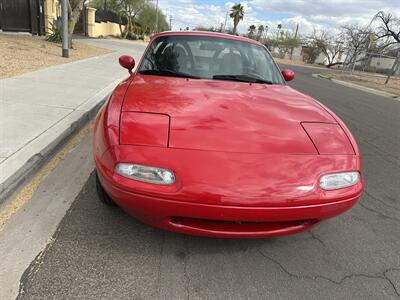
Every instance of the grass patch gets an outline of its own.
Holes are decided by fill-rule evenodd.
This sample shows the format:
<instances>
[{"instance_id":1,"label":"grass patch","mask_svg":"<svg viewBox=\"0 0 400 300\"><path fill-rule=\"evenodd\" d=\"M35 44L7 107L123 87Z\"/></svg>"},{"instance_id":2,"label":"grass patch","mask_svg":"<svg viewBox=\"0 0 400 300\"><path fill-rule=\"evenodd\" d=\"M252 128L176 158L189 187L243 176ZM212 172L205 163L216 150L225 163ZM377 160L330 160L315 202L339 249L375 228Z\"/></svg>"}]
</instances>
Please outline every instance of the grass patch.
<instances>
[{"instance_id":1,"label":"grass patch","mask_svg":"<svg viewBox=\"0 0 400 300\"><path fill-rule=\"evenodd\" d=\"M331 80L332 79L333 79L336 77L335 74L331 73L322 72L324 73L320 73L319 76L319 77Z\"/></svg>"}]
</instances>

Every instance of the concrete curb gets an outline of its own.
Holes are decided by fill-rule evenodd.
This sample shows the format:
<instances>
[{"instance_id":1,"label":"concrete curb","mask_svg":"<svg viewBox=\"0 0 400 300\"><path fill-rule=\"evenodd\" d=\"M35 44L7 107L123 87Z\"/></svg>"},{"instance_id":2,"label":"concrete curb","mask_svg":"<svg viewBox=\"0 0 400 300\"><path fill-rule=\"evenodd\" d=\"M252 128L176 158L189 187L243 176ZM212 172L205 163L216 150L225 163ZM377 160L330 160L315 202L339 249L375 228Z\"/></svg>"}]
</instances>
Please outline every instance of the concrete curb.
<instances>
[{"instance_id":1,"label":"concrete curb","mask_svg":"<svg viewBox=\"0 0 400 300\"><path fill-rule=\"evenodd\" d=\"M29 178L39 170L44 164L71 136L77 132L88 122L95 117L95 116L107 99L110 93L120 79L118 79L107 86L85 102L85 112L69 125L67 129L63 130L60 134L53 139L39 152L30 157L21 168L20 168L8 177L5 181L0 184L0 204L2 203ZM77 110L79 110L78 106Z\"/></svg>"},{"instance_id":2,"label":"concrete curb","mask_svg":"<svg viewBox=\"0 0 400 300\"><path fill-rule=\"evenodd\" d=\"M396 100L400 100L400 96L382 91L374 89L359 85L331 78L326 77L320 74L312 74L312 77L317 78L325 79L341 85L357 89L366 92L385 97L391 98Z\"/></svg>"},{"instance_id":3,"label":"concrete curb","mask_svg":"<svg viewBox=\"0 0 400 300\"><path fill-rule=\"evenodd\" d=\"M276 61L278 65L293 66L293 67L306 68L315 69L324 71L328 70L330 70L325 67L321 66L305 65L300 65L287 63Z\"/></svg>"}]
</instances>

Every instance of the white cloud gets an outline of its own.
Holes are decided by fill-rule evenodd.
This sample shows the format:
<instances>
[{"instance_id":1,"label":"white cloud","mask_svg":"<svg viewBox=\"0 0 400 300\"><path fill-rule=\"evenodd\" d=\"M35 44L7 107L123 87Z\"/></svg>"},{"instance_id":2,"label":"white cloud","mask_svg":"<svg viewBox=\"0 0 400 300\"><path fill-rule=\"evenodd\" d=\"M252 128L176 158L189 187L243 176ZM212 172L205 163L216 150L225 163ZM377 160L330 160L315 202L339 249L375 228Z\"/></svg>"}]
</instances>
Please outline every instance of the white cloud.
<instances>
[{"instance_id":1,"label":"white cloud","mask_svg":"<svg viewBox=\"0 0 400 300\"><path fill-rule=\"evenodd\" d=\"M173 30L177 30L181 29L188 27L192 29L195 27L200 25L205 26L221 26L219 25L225 21L225 15L226 11L224 7L216 5L200 4L197 3L193 0L160 0L159 4L164 13L172 16L173 20L172 24L173 26Z\"/></svg>"},{"instance_id":2,"label":"white cloud","mask_svg":"<svg viewBox=\"0 0 400 300\"><path fill-rule=\"evenodd\" d=\"M291 16L277 21L289 26L293 29L298 22L303 33L308 33L314 28L324 28L328 30L335 31L343 25L351 23L357 23L361 25L368 25L376 13L381 10L387 11L400 16L400 4L399 0L322 0L256 0L252 0L250 3L260 11L278 14L286 14Z\"/></svg>"},{"instance_id":3,"label":"white cloud","mask_svg":"<svg viewBox=\"0 0 400 300\"><path fill-rule=\"evenodd\" d=\"M334 0L267 0L252 0L251 3L256 7L279 13L288 13L294 15L301 15L306 17L318 15L329 16L335 16L340 17L344 15L349 15L354 16L375 13L382 9L390 9L394 11L397 9L398 13L400 9L398 0Z\"/></svg>"},{"instance_id":4,"label":"white cloud","mask_svg":"<svg viewBox=\"0 0 400 300\"><path fill-rule=\"evenodd\" d=\"M243 21L239 23L239 31L244 34L251 24L258 25L262 24L274 28L280 23L287 29L294 29L298 23L300 26L300 33L305 34L311 32L313 28L324 28L334 32L342 25L350 23L368 24L376 13L380 10L389 11L394 14L400 16L400 9L399 0L312 0L249 0L241 2L245 9L245 17ZM173 30L177 30L188 27L193 28L200 25L218 27L225 22L226 13L235 2L229 1L222 4L212 4L200 3L195 0L160 0L159 2L162 10L173 18ZM286 16L279 19L273 18L273 20L267 17L272 15L278 16L281 15ZM227 22L227 28L232 27L232 21L228 15Z\"/></svg>"}]
</instances>

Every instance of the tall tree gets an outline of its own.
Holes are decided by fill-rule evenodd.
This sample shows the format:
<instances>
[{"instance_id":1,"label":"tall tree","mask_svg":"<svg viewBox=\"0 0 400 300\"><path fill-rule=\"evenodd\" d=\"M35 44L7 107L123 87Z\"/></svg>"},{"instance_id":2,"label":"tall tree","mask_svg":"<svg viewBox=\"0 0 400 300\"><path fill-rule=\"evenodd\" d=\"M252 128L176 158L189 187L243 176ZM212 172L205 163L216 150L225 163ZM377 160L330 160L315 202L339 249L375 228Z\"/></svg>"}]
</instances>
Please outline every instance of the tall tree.
<instances>
[{"instance_id":1,"label":"tall tree","mask_svg":"<svg viewBox=\"0 0 400 300\"><path fill-rule=\"evenodd\" d=\"M143 9L139 14L138 18L138 22L140 25L142 34L150 34L154 32L155 32L155 25L156 15L158 12L158 23L159 31L164 31L169 29L169 25L165 16L160 10L157 11L154 5L149 3Z\"/></svg>"},{"instance_id":2,"label":"tall tree","mask_svg":"<svg viewBox=\"0 0 400 300\"><path fill-rule=\"evenodd\" d=\"M315 40L310 40L302 50L302 58L305 63L314 64L316 60L319 56L321 54L321 50L316 43Z\"/></svg>"},{"instance_id":3,"label":"tall tree","mask_svg":"<svg viewBox=\"0 0 400 300\"><path fill-rule=\"evenodd\" d=\"M349 52L352 54L349 63L354 65L355 64L360 53L363 49L368 49L370 42L370 32L367 27L363 27L356 24L350 24L343 26L342 25L344 42L349 49Z\"/></svg>"},{"instance_id":4,"label":"tall tree","mask_svg":"<svg viewBox=\"0 0 400 300\"><path fill-rule=\"evenodd\" d=\"M148 5L148 0L107 0L107 9L114 12L118 15L120 31L122 37L126 38L128 34L134 31L134 23L136 22L139 15ZM92 0L90 4L97 8L103 8L104 2L101 0ZM122 25L126 23L125 30L123 30ZM78 1L74 0L72 1Z\"/></svg>"},{"instance_id":5,"label":"tall tree","mask_svg":"<svg viewBox=\"0 0 400 300\"><path fill-rule=\"evenodd\" d=\"M248 29L248 36L249 38L253 38L256 30L256 26L254 25L250 25Z\"/></svg>"},{"instance_id":6,"label":"tall tree","mask_svg":"<svg viewBox=\"0 0 400 300\"><path fill-rule=\"evenodd\" d=\"M72 34L75 28L75 26L79 18L81 12L83 8L84 0L69 0L68 3L68 11L69 17L68 26L68 30L69 34Z\"/></svg>"},{"instance_id":7,"label":"tall tree","mask_svg":"<svg viewBox=\"0 0 400 300\"><path fill-rule=\"evenodd\" d=\"M127 24L125 28L124 37L125 39L129 33L133 32L134 22L134 21L140 12L146 7L147 3L147 1L143 0L116 0L119 6L119 12L120 18L121 20L124 16L127 20Z\"/></svg>"},{"instance_id":8,"label":"tall tree","mask_svg":"<svg viewBox=\"0 0 400 300\"><path fill-rule=\"evenodd\" d=\"M343 47L344 43L344 38L342 33L336 36L331 36L328 32L324 31L316 31L315 29L313 35L309 38L318 48L322 52L325 57L327 62L326 67L330 68L335 65L342 64L342 62L337 62L337 57L344 51Z\"/></svg>"},{"instance_id":9,"label":"tall tree","mask_svg":"<svg viewBox=\"0 0 400 300\"><path fill-rule=\"evenodd\" d=\"M257 36L257 40L260 40L265 30L265 29L264 25L259 25L257 31L258 29Z\"/></svg>"},{"instance_id":10,"label":"tall tree","mask_svg":"<svg viewBox=\"0 0 400 300\"><path fill-rule=\"evenodd\" d=\"M290 53L291 49L296 48L300 46L301 42L292 32L288 31L281 31L276 33L276 36L271 37L267 39L267 43L268 47L277 48L279 52L279 57L283 59L286 55Z\"/></svg>"},{"instance_id":11,"label":"tall tree","mask_svg":"<svg viewBox=\"0 0 400 300\"><path fill-rule=\"evenodd\" d=\"M378 26L377 38L379 39L387 37L389 37L392 39L392 43L400 43L400 18L396 17L390 13L386 13L382 11L380 11L375 15L374 20L376 20L380 21L379 28Z\"/></svg>"},{"instance_id":12,"label":"tall tree","mask_svg":"<svg viewBox=\"0 0 400 300\"><path fill-rule=\"evenodd\" d=\"M380 20L380 26L378 27L377 38L378 39L388 38L388 41L385 47L395 44L398 46L400 46L400 23L400 18L394 16L390 13L386 13L380 10L375 16L373 20ZM388 74L385 84L389 82L390 78L396 71L400 66L400 47L398 49L397 57L394 62L391 70Z\"/></svg>"},{"instance_id":13,"label":"tall tree","mask_svg":"<svg viewBox=\"0 0 400 300\"><path fill-rule=\"evenodd\" d=\"M368 46L369 40L369 36L370 32L367 27L363 27L356 24L348 24L350 25L346 25L342 26L344 38L347 46L354 50L356 52L357 52L363 48L369 47Z\"/></svg>"},{"instance_id":14,"label":"tall tree","mask_svg":"<svg viewBox=\"0 0 400 300\"><path fill-rule=\"evenodd\" d=\"M234 27L233 28L233 34L237 34L237 27L240 21L243 20L244 16L244 7L239 3L237 4L233 5L230 11L230 18L234 19L233 20Z\"/></svg>"}]
</instances>

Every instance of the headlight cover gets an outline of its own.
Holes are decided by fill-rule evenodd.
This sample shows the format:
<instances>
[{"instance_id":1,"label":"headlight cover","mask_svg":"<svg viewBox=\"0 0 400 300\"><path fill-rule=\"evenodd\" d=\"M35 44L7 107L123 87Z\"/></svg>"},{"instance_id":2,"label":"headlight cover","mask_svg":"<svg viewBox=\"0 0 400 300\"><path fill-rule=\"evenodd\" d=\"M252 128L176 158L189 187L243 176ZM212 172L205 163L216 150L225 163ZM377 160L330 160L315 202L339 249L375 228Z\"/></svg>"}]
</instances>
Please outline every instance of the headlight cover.
<instances>
[{"instance_id":1,"label":"headlight cover","mask_svg":"<svg viewBox=\"0 0 400 300\"><path fill-rule=\"evenodd\" d=\"M115 168L115 172L124 177L135 180L143 182L161 185L172 185L175 181L175 177L174 173L168 170L161 168L143 165L138 164L122 163L118 163Z\"/></svg>"},{"instance_id":2,"label":"headlight cover","mask_svg":"<svg viewBox=\"0 0 400 300\"><path fill-rule=\"evenodd\" d=\"M320 178L320 185L321 189L328 190L334 190L352 186L356 184L360 181L360 173L356 171L352 171L354 172L347 172L335 173L324 175Z\"/></svg>"}]
</instances>

